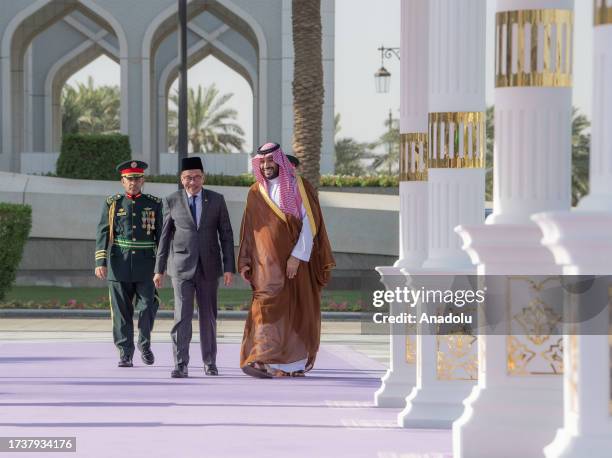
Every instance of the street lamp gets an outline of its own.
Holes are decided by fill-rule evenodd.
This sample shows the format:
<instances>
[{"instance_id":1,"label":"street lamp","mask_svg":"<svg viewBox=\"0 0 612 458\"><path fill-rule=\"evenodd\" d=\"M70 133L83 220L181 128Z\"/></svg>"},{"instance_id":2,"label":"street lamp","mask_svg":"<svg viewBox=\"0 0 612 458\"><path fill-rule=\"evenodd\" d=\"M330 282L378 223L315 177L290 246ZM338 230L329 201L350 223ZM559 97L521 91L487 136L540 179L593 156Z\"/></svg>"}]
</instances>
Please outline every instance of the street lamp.
<instances>
[{"instance_id":1,"label":"street lamp","mask_svg":"<svg viewBox=\"0 0 612 458\"><path fill-rule=\"evenodd\" d=\"M393 48L387 48L382 45L378 49L381 53L381 66L375 74L375 78L376 88L377 93L385 93L389 92L390 84L390 80L391 74L384 66L384 59L390 59L393 54L400 60L400 48L397 47Z\"/></svg>"}]
</instances>

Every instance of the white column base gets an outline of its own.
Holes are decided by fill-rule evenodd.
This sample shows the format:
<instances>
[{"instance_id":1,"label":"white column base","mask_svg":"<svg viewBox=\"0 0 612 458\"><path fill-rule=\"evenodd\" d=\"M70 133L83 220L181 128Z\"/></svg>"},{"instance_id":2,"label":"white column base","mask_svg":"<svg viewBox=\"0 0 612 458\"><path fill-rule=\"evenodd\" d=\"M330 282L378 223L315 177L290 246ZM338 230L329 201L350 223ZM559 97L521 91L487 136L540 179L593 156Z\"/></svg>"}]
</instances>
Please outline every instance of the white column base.
<instances>
[{"instance_id":1,"label":"white column base","mask_svg":"<svg viewBox=\"0 0 612 458\"><path fill-rule=\"evenodd\" d=\"M405 400L406 406L404 410L398 414L398 425L405 428L446 429L450 429L454 421L461 416L464 410L463 400L468 396L474 386L474 382L468 381L428 381L427 385L419 388L415 387Z\"/></svg>"},{"instance_id":2,"label":"white column base","mask_svg":"<svg viewBox=\"0 0 612 458\"><path fill-rule=\"evenodd\" d=\"M598 302L604 305L600 313L589 320L575 325L575 335L565 336L564 346L569 349L565 357L565 404L564 427L558 430L555 438L543 451L547 458L606 458L612 456L612 413L610 409L610 375L609 308L605 306L609 299L609 287L606 278L588 299L591 304ZM531 218L540 225L544 234L543 244L550 249L558 263L564 265L564 273L570 275L612 275L612 212L605 212L610 206L610 197L606 200L600 195L590 195L580 203L580 211L536 214ZM589 207L593 211L584 211Z\"/></svg>"},{"instance_id":3,"label":"white column base","mask_svg":"<svg viewBox=\"0 0 612 458\"><path fill-rule=\"evenodd\" d=\"M398 425L406 428L443 429L450 429L453 423L464 411L463 401L471 391L477 380L445 379L438 379L438 336L427 333L420 325L417 329L417 384L406 398L404 410L397 415ZM474 268L461 271L417 269L410 271L403 271L412 278L413 285L429 289L444 289L450 287L451 280L454 275L461 275L474 274ZM421 304L417 304L417 315L421 312Z\"/></svg>"},{"instance_id":4,"label":"white column base","mask_svg":"<svg viewBox=\"0 0 612 458\"><path fill-rule=\"evenodd\" d=\"M405 398L415 385L416 379L416 364L407 362L406 355L406 347L407 331L405 325L399 324L392 324L390 330L390 361L389 368L386 373L381 379L381 387L374 393L374 402L376 407L395 408L402 408L405 404ZM386 266L376 268L380 275L383 283L389 289L406 286L406 279L399 268ZM393 302L390 306L390 314L398 314L402 312L402 308L406 308L406 304L400 304Z\"/></svg>"},{"instance_id":5,"label":"white column base","mask_svg":"<svg viewBox=\"0 0 612 458\"><path fill-rule=\"evenodd\" d=\"M553 388L537 390L531 388L505 387L488 387L476 386L465 402L465 412L453 425L453 453L455 458L492 458L541 457L544 444L550 443L552 433L558 426L563 413L561 379L559 379Z\"/></svg>"},{"instance_id":6,"label":"white column base","mask_svg":"<svg viewBox=\"0 0 612 458\"><path fill-rule=\"evenodd\" d=\"M480 335L479 340L479 384L465 401L465 413L453 424L453 452L455 458L492 458L541 457L545 446L551 442L557 429L561 426L563 411L563 378L559 375L509 375L507 367L507 337L503 335ZM465 243L464 248L479 266L478 271L480 275L558 275L562 272L549 250L541 245L542 232L534 223L522 224L497 224L457 228L457 232L462 236ZM498 297L498 302L487 302L490 307L504 307Z\"/></svg>"},{"instance_id":7,"label":"white column base","mask_svg":"<svg viewBox=\"0 0 612 458\"><path fill-rule=\"evenodd\" d=\"M386 373L381 379L382 385L374 394L374 402L376 407L387 408L400 408L404 407L406 400L406 392L413 388L416 377L416 371L413 363L412 368L407 368L401 371L397 369L388 369Z\"/></svg>"},{"instance_id":8,"label":"white column base","mask_svg":"<svg viewBox=\"0 0 612 458\"><path fill-rule=\"evenodd\" d=\"M570 434L564 429L560 429L552 443L544 448L544 454L546 458L609 458L612 454L612 435L590 435L586 432L581 434Z\"/></svg>"}]
</instances>

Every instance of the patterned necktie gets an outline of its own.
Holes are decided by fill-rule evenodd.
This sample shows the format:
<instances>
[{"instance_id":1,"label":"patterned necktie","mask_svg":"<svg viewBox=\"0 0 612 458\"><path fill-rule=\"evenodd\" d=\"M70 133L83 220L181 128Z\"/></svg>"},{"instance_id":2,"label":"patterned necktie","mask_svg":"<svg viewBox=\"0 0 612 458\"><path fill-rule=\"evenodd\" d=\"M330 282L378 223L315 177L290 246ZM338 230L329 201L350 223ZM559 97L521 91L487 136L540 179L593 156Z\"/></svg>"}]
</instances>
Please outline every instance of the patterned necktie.
<instances>
[{"instance_id":1,"label":"patterned necktie","mask_svg":"<svg viewBox=\"0 0 612 458\"><path fill-rule=\"evenodd\" d=\"M197 223L196 204L196 197L198 196L191 196L190 201L190 209L192 216L193 220L196 225L197 228Z\"/></svg>"}]
</instances>

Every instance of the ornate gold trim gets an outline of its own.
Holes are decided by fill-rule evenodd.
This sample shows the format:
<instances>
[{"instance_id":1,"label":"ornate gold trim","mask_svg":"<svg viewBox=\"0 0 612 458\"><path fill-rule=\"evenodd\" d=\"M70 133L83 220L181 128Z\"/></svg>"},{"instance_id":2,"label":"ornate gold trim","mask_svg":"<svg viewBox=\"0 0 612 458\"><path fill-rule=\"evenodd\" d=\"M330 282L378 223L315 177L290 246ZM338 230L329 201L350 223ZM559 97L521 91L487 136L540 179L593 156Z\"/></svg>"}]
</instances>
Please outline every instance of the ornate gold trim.
<instances>
[{"instance_id":1,"label":"ornate gold trim","mask_svg":"<svg viewBox=\"0 0 612 458\"><path fill-rule=\"evenodd\" d=\"M478 380L478 366L477 337L472 335L463 334L450 335L436 335L436 346L437 364L436 371L437 379L450 381L459 380Z\"/></svg>"},{"instance_id":2,"label":"ornate gold trim","mask_svg":"<svg viewBox=\"0 0 612 458\"><path fill-rule=\"evenodd\" d=\"M426 164L426 169L437 168L483 168L485 164L485 112L438 112L429 114L429 123L428 152Z\"/></svg>"},{"instance_id":3,"label":"ornate gold trim","mask_svg":"<svg viewBox=\"0 0 612 458\"><path fill-rule=\"evenodd\" d=\"M427 137L427 133L404 133L400 135L400 181L427 181L427 174L426 160L428 146Z\"/></svg>"},{"instance_id":4,"label":"ornate gold trim","mask_svg":"<svg viewBox=\"0 0 612 458\"><path fill-rule=\"evenodd\" d=\"M259 182L259 190L261 194L265 201L274 212L282 221L286 223L287 221L286 215L282 212L282 211L274 202L270 197L267 192L265 188Z\"/></svg>"},{"instance_id":5,"label":"ornate gold trim","mask_svg":"<svg viewBox=\"0 0 612 458\"><path fill-rule=\"evenodd\" d=\"M496 56L495 61L496 87L572 87L572 71L573 11L558 9L532 10L505 11L496 13Z\"/></svg>"},{"instance_id":6,"label":"ornate gold trim","mask_svg":"<svg viewBox=\"0 0 612 458\"><path fill-rule=\"evenodd\" d=\"M545 302L540 295L547 284L551 283L555 284L560 282L560 276L549 276L534 280L530 276L507 276L505 291L505 313L507 321L506 354L506 367L508 376L522 376L545 375L557 376L563 374L563 338L555 332L561 318L553 309L551 305ZM527 296L531 292L534 297L512 297L512 285L518 282L523 282L527 284Z\"/></svg>"},{"instance_id":7,"label":"ornate gold trim","mask_svg":"<svg viewBox=\"0 0 612 458\"><path fill-rule=\"evenodd\" d=\"M309 225L310 225L313 238L317 235L317 229L316 224L314 220L314 216L312 211L308 197L303 184L302 178L298 176L297 178L298 188L307 214L309 219Z\"/></svg>"},{"instance_id":8,"label":"ornate gold trim","mask_svg":"<svg viewBox=\"0 0 612 458\"><path fill-rule=\"evenodd\" d=\"M612 7L607 7L607 0L594 0L594 26L608 25L612 24Z\"/></svg>"},{"instance_id":9,"label":"ornate gold trim","mask_svg":"<svg viewBox=\"0 0 612 458\"><path fill-rule=\"evenodd\" d=\"M406 363L409 364L415 364L416 362L416 341L415 343L409 335L406 340Z\"/></svg>"}]
</instances>

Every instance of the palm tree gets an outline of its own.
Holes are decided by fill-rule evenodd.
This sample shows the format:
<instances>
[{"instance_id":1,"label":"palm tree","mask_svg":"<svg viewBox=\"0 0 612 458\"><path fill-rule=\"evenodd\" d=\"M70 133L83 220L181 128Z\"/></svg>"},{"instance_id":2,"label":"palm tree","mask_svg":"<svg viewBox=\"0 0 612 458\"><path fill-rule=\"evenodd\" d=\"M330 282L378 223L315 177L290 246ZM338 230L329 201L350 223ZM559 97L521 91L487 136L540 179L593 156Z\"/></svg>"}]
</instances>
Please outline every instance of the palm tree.
<instances>
[{"instance_id":1,"label":"palm tree","mask_svg":"<svg viewBox=\"0 0 612 458\"><path fill-rule=\"evenodd\" d=\"M390 112L389 117L385 120L384 125L386 129L384 134L380 136L378 140L371 146L373 147L382 146L386 148L386 152L383 154L375 155L371 168L378 171L380 169L386 169L385 171L389 176L399 170L399 149L400 143L399 124L399 120L392 117Z\"/></svg>"},{"instance_id":2,"label":"palm tree","mask_svg":"<svg viewBox=\"0 0 612 458\"><path fill-rule=\"evenodd\" d=\"M66 84L62 92L62 133L87 133L91 134L108 133L115 133L119 131L120 123L120 95L118 86L103 86L95 87L93 78L89 76L86 83L77 83L76 88Z\"/></svg>"},{"instance_id":3,"label":"palm tree","mask_svg":"<svg viewBox=\"0 0 612 458\"><path fill-rule=\"evenodd\" d=\"M219 91L213 83L211 86L205 87L198 85L196 92L192 87L188 91L188 131L189 141L192 147L192 152L206 152L229 153L233 151L241 151L245 142L243 129L236 123L237 113L236 109L223 107L233 97L232 93L219 95ZM173 107L168 113L170 147L176 148L178 125L178 90L169 97Z\"/></svg>"},{"instance_id":4,"label":"palm tree","mask_svg":"<svg viewBox=\"0 0 612 458\"><path fill-rule=\"evenodd\" d=\"M62 91L61 105L62 117L62 133L65 134L78 133L79 129L78 120L81 114L81 108L79 105L79 99L77 91L70 85L65 85Z\"/></svg>"},{"instance_id":5,"label":"palm tree","mask_svg":"<svg viewBox=\"0 0 612 458\"><path fill-rule=\"evenodd\" d=\"M580 114L579 110L574 106L572 109L572 181L572 205L576 205L580 199L588 193L589 189L589 166L590 144L590 133L583 132L590 126L590 122L584 114Z\"/></svg>"},{"instance_id":6,"label":"palm tree","mask_svg":"<svg viewBox=\"0 0 612 458\"><path fill-rule=\"evenodd\" d=\"M302 174L313 186L318 187L320 178L320 162L322 138L322 110L324 97L323 80L321 7L320 0L292 0L292 25L294 52L293 98L294 120L293 153L300 159Z\"/></svg>"},{"instance_id":7,"label":"palm tree","mask_svg":"<svg viewBox=\"0 0 612 458\"><path fill-rule=\"evenodd\" d=\"M368 159L372 159L372 155L368 149L370 145L366 143L358 142L352 138L341 138L335 142L335 173L341 175L351 175L355 176L364 175L365 171L361 161Z\"/></svg>"},{"instance_id":8,"label":"palm tree","mask_svg":"<svg viewBox=\"0 0 612 458\"><path fill-rule=\"evenodd\" d=\"M359 142L351 138L337 138L341 130L340 119L340 115L338 112L334 118L335 154L335 173L341 175L349 175L358 176L364 174L365 172L362 162L364 160L373 158L368 149L370 145L366 143Z\"/></svg>"}]
</instances>

